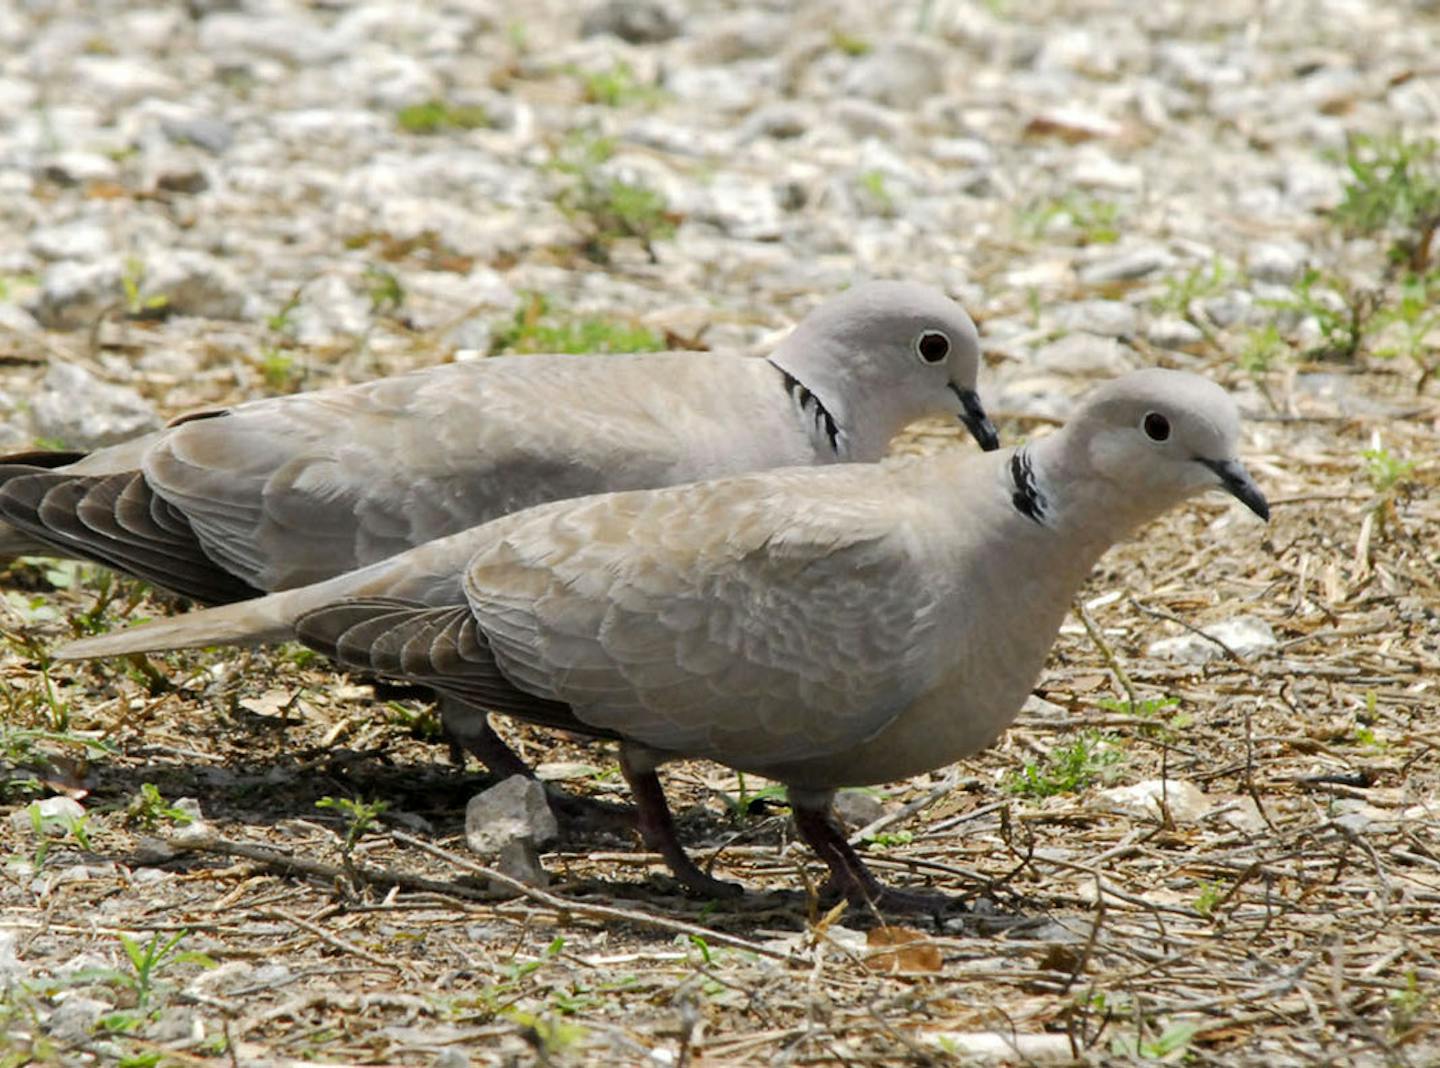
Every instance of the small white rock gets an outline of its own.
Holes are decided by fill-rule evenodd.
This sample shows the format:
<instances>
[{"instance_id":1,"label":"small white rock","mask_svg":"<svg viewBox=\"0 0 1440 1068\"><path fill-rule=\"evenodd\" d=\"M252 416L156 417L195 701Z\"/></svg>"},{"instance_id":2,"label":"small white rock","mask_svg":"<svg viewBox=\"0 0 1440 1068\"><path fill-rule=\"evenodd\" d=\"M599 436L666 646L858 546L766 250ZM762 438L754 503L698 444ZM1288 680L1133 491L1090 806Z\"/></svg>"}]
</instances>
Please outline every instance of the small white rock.
<instances>
[{"instance_id":1,"label":"small white rock","mask_svg":"<svg viewBox=\"0 0 1440 1068\"><path fill-rule=\"evenodd\" d=\"M1265 620L1254 617L1239 617L1201 628L1213 641L1192 632L1152 642L1147 649L1147 655L1156 658L1195 664L1204 663L1226 654L1220 643L1244 658L1274 647L1277 643L1272 628Z\"/></svg>"},{"instance_id":2,"label":"small white rock","mask_svg":"<svg viewBox=\"0 0 1440 1068\"><path fill-rule=\"evenodd\" d=\"M79 802L67 796L59 795L34 802L12 813L9 818L11 825L23 834L36 831L35 821L38 814L40 834L65 834L73 822L84 817L86 811Z\"/></svg>"},{"instance_id":3,"label":"small white rock","mask_svg":"<svg viewBox=\"0 0 1440 1068\"><path fill-rule=\"evenodd\" d=\"M1191 822L1199 819L1212 807L1206 795L1194 784L1183 780L1155 780L1144 781L1133 785L1112 788L1100 791L1099 799L1113 808L1131 815L1144 818L1162 818L1162 803L1176 822Z\"/></svg>"},{"instance_id":4,"label":"small white rock","mask_svg":"<svg viewBox=\"0 0 1440 1068\"><path fill-rule=\"evenodd\" d=\"M486 857L501 853L507 843L518 840L537 845L553 840L558 834L558 824L550 808L543 784L517 774L471 798L466 808L466 841L471 850Z\"/></svg>"}]
</instances>

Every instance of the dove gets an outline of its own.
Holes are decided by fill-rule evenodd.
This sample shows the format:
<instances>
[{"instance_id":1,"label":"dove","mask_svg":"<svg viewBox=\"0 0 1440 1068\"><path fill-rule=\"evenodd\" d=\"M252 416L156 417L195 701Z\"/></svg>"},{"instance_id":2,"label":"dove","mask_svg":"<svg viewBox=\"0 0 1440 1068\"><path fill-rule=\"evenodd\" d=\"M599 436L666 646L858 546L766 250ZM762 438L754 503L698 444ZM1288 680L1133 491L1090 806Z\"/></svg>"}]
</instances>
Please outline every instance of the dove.
<instances>
[{"instance_id":1,"label":"dove","mask_svg":"<svg viewBox=\"0 0 1440 1068\"><path fill-rule=\"evenodd\" d=\"M1013 720L1038 676L1070 603L1102 554L1142 525L1194 495L1218 488L1267 521L1268 502L1237 456L1239 417L1233 399L1217 384L1191 373L1151 368L1115 379L1089 392L1061 429L1018 448L765 472L651 490L611 493L536 506L323 583L69 644L57 653L64 659L191 646L298 638L344 666L430 686L452 698L449 711L487 709L542 725L620 742L620 766L635 795L639 830L683 886L705 895L730 895L736 888L701 871L680 845L656 770L669 760L701 758L785 784L799 834L831 870L826 892L882 908L914 908L917 896L881 885L847 841L830 808L836 790L904 779L963 759L990 745Z\"/></svg>"},{"instance_id":2,"label":"dove","mask_svg":"<svg viewBox=\"0 0 1440 1068\"><path fill-rule=\"evenodd\" d=\"M221 604L328 579L528 506L599 492L655 487L780 466L877 461L900 429L923 416L957 416L985 450L999 445L976 391L980 349L976 329L965 311L938 290L909 282L877 281L860 284L818 306L763 360L730 353L508 356L441 366L358 385L263 400L185 417L163 431L83 456L28 453L0 459L0 517L13 529L0 532L0 550L54 552L96 561L201 603ZM463 743L494 771L529 772L489 729L467 731Z\"/></svg>"}]
</instances>

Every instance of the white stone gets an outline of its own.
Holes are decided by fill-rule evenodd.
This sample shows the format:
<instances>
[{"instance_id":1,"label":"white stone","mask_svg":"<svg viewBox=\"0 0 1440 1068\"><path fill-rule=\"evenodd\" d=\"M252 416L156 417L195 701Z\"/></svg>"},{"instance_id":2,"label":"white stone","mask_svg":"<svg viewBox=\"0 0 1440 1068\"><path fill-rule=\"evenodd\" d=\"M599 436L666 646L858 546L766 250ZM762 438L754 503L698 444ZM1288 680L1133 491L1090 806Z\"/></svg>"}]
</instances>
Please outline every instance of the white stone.
<instances>
[{"instance_id":1,"label":"white stone","mask_svg":"<svg viewBox=\"0 0 1440 1068\"><path fill-rule=\"evenodd\" d=\"M122 441L159 426L160 422L152 406L133 389L101 381L79 365L56 362L51 364L40 389L31 401L32 426L35 437L52 439L72 448L92 449Z\"/></svg>"},{"instance_id":2,"label":"white stone","mask_svg":"<svg viewBox=\"0 0 1440 1068\"><path fill-rule=\"evenodd\" d=\"M489 857L498 854L508 842L523 840L536 845L555 839L559 829L542 784L517 774L471 798L466 808L466 842L472 851Z\"/></svg>"},{"instance_id":3,"label":"white stone","mask_svg":"<svg viewBox=\"0 0 1440 1068\"><path fill-rule=\"evenodd\" d=\"M1133 368L1136 362L1132 351L1122 346L1115 339L1084 332L1076 332L1067 335L1040 348L1033 353L1032 360L1037 368L1061 374L1083 376L1095 375L1114 376Z\"/></svg>"},{"instance_id":4,"label":"white stone","mask_svg":"<svg viewBox=\"0 0 1440 1068\"><path fill-rule=\"evenodd\" d=\"M1201 818L1212 806L1205 794L1193 783L1183 780L1164 780L1154 779L1127 786L1115 787L1101 791L1098 796L1100 801L1114 809L1139 818L1163 818L1162 804L1175 822L1192 822Z\"/></svg>"},{"instance_id":5,"label":"white stone","mask_svg":"<svg viewBox=\"0 0 1440 1068\"><path fill-rule=\"evenodd\" d=\"M1274 647L1277 643L1272 629L1267 622L1256 617L1244 616L1200 628L1213 640L1191 632L1153 642L1147 647L1147 655L1156 658L1195 664L1204 663L1224 655L1225 651L1217 641L1244 658Z\"/></svg>"},{"instance_id":6,"label":"white stone","mask_svg":"<svg viewBox=\"0 0 1440 1068\"><path fill-rule=\"evenodd\" d=\"M917 109L926 99L943 91L945 87L945 72L953 65L954 55L927 40L906 39L884 42L854 62L844 80L841 92L904 111Z\"/></svg>"},{"instance_id":7,"label":"white stone","mask_svg":"<svg viewBox=\"0 0 1440 1068\"><path fill-rule=\"evenodd\" d=\"M44 834L67 833L71 823L84 817L85 811L81 803L67 796L58 795L34 802L11 813L8 820L14 828L23 833L35 833L37 816L40 824L38 831Z\"/></svg>"},{"instance_id":8,"label":"white stone","mask_svg":"<svg viewBox=\"0 0 1440 1068\"><path fill-rule=\"evenodd\" d=\"M1133 336L1137 331L1138 315L1134 307L1122 301L1102 300L1091 300L1057 305L1050 310L1057 325L1063 329L1073 331L1083 331L1106 337L1120 337Z\"/></svg>"}]
</instances>

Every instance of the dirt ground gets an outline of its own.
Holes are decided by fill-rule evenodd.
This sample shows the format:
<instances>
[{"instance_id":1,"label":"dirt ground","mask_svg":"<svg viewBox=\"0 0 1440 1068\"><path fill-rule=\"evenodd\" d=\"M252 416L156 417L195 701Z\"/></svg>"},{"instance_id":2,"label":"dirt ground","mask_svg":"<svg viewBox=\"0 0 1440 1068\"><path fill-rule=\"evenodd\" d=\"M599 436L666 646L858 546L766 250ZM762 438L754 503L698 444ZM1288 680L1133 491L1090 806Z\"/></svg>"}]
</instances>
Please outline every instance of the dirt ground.
<instances>
[{"instance_id":1,"label":"dirt ground","mask_svg":"<svg viewBox=\"0 0 1440 1068\"><path fill-rule=\"evenodd\" d=\"M739 784L714 766L682 766L667 776L689 843L717 872L755 889L739 906L687 900L629 835L575 828L544 861L555 880L543 893L492 900L463 839L463 805L484 779L448 766L423 704L374 704L368 686L337 678L296 651L176 655L144 665L48 665L39 651L107 596L104 618L166 610L42 562L14 564L4 583L58 614L9 629L4 681L13 771L84 800L84 831L42 840L7 821L2 924L32 992L9 1003L10 1062L428 1063L450 1050L482 1063L1101 1063L1184 1059L1188 1063L1435 1063L1440 849L1433 461L1379 504L1360 455L1374 433L1418 456L1431 430L1422 423L1292 416L1259 423L1248 458L1275 505L1266 529L1221 500L1199 500L1104 560L1083 596L1096 638L1075 618L1065 627L1029 710L996 748L963 766L884 791L889 823L868 852L886 878L961 896L971 908L962 918L887 926L854 910L821 915L803 893L816 862L790 841L783 806L763 803L741 820L727 813ZM1146 656L1149 642L1241 614L1269 623L1278 644L1260 654L1183 667ZM608 754L526 731L510 732L525 757L558 766L570 791L620 796ZM1005 785L1079 738L1100 776L1093 785L1037 799ZM53 1018L69 997L99 1002L115 1030L75 1041ZM347 847L345 812L316 805L329 796L389 804ZM1168 803L1125 802L1112 788L1163 779ZM167 811L177 798L194 798L205 823L185 828ZM1403 396L1402 383L1377 375L1355 385L1378 396ZM160 956L142 983L125 939ZM137 801L150 783L166 804Z\"/></svg>"},{"instance_id":2,"label":"dirt ground","mask_svg":"<svg viewBox=\"0 0 1440 1068\"><path fill-rule=\"evenodd\" d=\"M172 215L175 242L212 227L246 230L200 242L244 271L238 288L263 311L219 326L201 314L164 316L136 289L79 328L0 323L0 391L27 399L56 361L135 388L164 418L207 403L307 388L451 358L457 346L421 288L450 272L491 271L507 294L549 285L579 307L685 313L670 340L758 339L840 284L868 271L945 281L980 319L989 362L981 384L1006 442L1047 431L1055 419L1024 398L1032 369L1057 411L1113 361L1197 369L1233 389L1247 412L1242 455L1274 507L1268 527L1219 495L1191 502L1108 554L1077 601L1025 712L995 747L970 761L852 801L868 861L889 882L951 894L966 907L943 917L882 917L816 906L817 860L795 841L782 798L710 764L667 767L665 781L693 855L751 891L736 904L687 898L632 833L577 824L542 858L552 882L541 890L499 889L464 839L464 806L488 779L451 763L427 705L383 696L295 647L74 665L47 659L61 640L176 610L143 590L73 563L23 558L0 569L0 1068L28 1065L692 1065L1440 1065L1440 410L1435 226L1385 215L1339 222L1346 137L1384 131L1390 105L1433 98L1433 5L1319 5L1382 24L1391 50L1355 46L1339 20L1312 25L1304 4L1151 5L1141 27L1124 4L978 4L944 37L953 106L852 108L840 125L871 153L895 124L898 165L842 195L822 182L861 150L826 126L829 86L892 28L807 6L817 43L785 59L784 99L748 168L797 166L794 234L734 237L715 222L684 220L653 261L635 241L616 239L602 264L556 205L511 204L509 178L490 193L514 233L492 258L380 232L405 189L376 178L333 195L392 197L351 233L334 222L323 175L362 166L329 143L300 161L254 141L204 210L134 177L149 143L112 152L116 177L75 184L36 178L25 212L114 204L122 221ZM495 64L494 94L534 102L538 142L502 162L559 182L538 146L582 110L573 70L532 55ZM662 115L672 126L635 135L642 162L668 161L683 188L725 191L674 130L716 131L677 76L668 97L614 107L613 127ZM500 723L512 743L568 792L626 801L607 750ZM364 335L310 344L294 328L319 286L319 265L343 264ZM1096 313L1135 312L1138 325L1088 340L1078 371L1047 345L1081 332L1058 312ZM258 129L290 89L289 73L262 87L238 77L220 87ZM1223 96L1250 90L1217 66L1229 53L1277 57L1277 72L1227 112ZM1390 318L1340 353L1329 342L1371 295ZM1118 257L1160 246L1169 258L1142 276L1092 271ZM420 140L377 103L373 124L401 160ZM163 56L187 91L210 93L181 40ZM903 449L970 448L951 429L922 426ZM1051 107L1071 89L1124 123ZM0 275L19 306L44 285L11 275L9 248ZM1299 246L1286 281L1261 239ZM1326 204L1302 203L1318 167L1335 188ZM1077 201L1071 181L1083 163L1099 184ZM303 15L334 22L344 4L315 3ZM526 130L452 131L456 143ZM1143 73L1154 92L1114 103ZM520 50L495 29L475 47ZM1255 222L1273 192L1284 220ZM1383 351L1404 326L1411 355ZM1189 661L1153 645L1188 640ZM476 318L511 323L498 301Z\"/></svg>"}]
</instances>

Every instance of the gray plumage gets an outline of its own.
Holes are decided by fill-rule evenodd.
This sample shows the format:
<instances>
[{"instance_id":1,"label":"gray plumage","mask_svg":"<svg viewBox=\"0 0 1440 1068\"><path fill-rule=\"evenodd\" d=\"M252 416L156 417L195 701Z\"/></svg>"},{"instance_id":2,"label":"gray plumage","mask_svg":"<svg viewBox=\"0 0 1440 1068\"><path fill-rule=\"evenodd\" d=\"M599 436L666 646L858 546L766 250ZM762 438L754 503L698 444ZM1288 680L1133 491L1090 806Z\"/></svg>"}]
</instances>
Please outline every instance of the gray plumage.
<instances>
[{"instance_id":1,"label":"gray plumage","mask_svg":"<svg viewBox=\"0 0 1440 1068\"><path fill-rule=\"evenodd\" d=\"M802 832L830 864L840 891L872 901L883 894L855 857L853 865L826 835L823 813L837 787L886 782L943 766L984 748L1012 720L1037 676L1070 601L1102 553L1137 527L1193 494L1220 487L1266 518L1266 502L1237 459L1238 415L1229 395L1205 378L1154 369L1125 376L1094 390L1060 431L1017 449L815 469L780 470L657 490L606 494L532 508L317 586L71 644L61 658L296 636L347 665L430 685L464 704L620 740L631 782L674 757L700 757L779 780L789 787Z\"/></svg>"},{"instance_id":2,"label":"gray plumage","mask_svg":"<svg viewBox=\"0 0 1440 1068\"><path fill-rule=\"evenodd\" d=\"M96 560L202 602L219 603L323 580L528 506L598 492L661 486L780 466L878 460L895 434L918 417L948 414L962 418L986 448L998 444L974 393L980 353L975 328L962 309L937 291L907 283L872 281L822 304L765 360L729 353L503 357L435 368L355 386L259 401L188 418L168 429L50 470L36 465L33 453L0 469L0 549L38 549ZM928 363L919 342L935 333L946 338L944 359Z\"/></svg>"}]
</instances>

